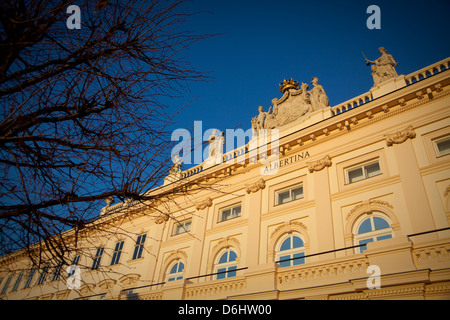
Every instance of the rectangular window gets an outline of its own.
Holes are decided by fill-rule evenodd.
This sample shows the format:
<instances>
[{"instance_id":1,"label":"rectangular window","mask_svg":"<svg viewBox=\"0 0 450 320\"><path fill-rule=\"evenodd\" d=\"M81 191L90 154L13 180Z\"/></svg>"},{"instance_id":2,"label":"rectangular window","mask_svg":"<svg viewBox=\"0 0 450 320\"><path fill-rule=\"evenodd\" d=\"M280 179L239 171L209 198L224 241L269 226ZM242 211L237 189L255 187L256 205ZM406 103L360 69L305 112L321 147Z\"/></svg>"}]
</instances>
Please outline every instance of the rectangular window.
<instances>
[{"instance_id":1,"label":"rectangular window","mask_svg":"<svg viewBox=\"0 0 450 320\"><path fill-rule=\"evenodd\" d=\"M10 275L7 279L1 292L1 294L5 294L11 281L12 277L12 275Z\"/></svg>"},{"instance_id":2,"label":"rectangular window","mask_svg":"<svg viewBox=\"0 0 450 320\"><path fill-rule=\"evenodd\" d=\"M305 262L305 258L303 258L305 254L302 251L301 253L297 253L288 255L281 256L280 258L279 265L282 267L288 267L292 265L297 265L304 264Z\"/></svg>"},{"instance_id":3,"label":"rectangular window","mask_svg":"<svg viewBox=\"0 0 450 320\"><path fill-rule=\"evenodd\" d=\"M134 293L133 290L127 290L127 289L123 291L126 295L126 299L129 300L139 300L139 295L138 293Z\"/></svg>"},{"instance_id":4,"label":"rectangular window","mask_svg":"<svg viewBox=\"0 0 450 320\"><path fill-rule=\"evenodd\" d=\"M346 170L347 183L349 184L376 176L382 173L380 167L379 161L377 158L377 160L369 162L366 163Z\"/></svg>"},{"instance_id":5,"label":"rectangular window","mask_svg":"<svg viewBox=\"0 0 450 320\"><path fill-rule=\"evenodd\" d=\"M78 265L80 259L80 255L77 255L73 258L72 265Z\"/></svg>"},{"instance_id":6,"label":"rectangular window","mask_svg":"<svg viewBox=\"0 0 450 320\"><path fill-rule=\"evenodd\" d=\"M37 285L42 285L45 281L46 277L49 267L47 266L45 266L42 271L38 279Z\"/></svg>"},{"instance_id":7,"label":"rectangular window","mask_svg":"<svg viewBox=\"0 0 450 320\"><path fill-rule=\"evenodd\" d=\"M138 259L142 257L142 256L144 245L146 238L146 234L138 235L135 246L132 260Z\"/></svg>"},{"instance_id":8,"label":"rectangular window","mask_svg":"<svg viewBox=\"0 0 450 320\"><path fill-rule=\"evenodd\" d=\"M76 257L75 255L72 261L72 265L77 266L79 262L80 258L80 255L76 255ZM71 272L68 275L68 277L73 276L75 272L75 268L71 268Z\"/></svg>"},{"instance_id":9,"label":"rectangular window","mask_svg":"<svg viewBox=\"0 0 450 320\"><path fill-rule=\"evenodd\" d=\"M59 278L63 262L59 262L57 266L55 268L54 275L53 273L52 281L57 281Z\"/></svg>"},{"instance_id":10,"label":"rectangular window","mask_svg":"<svg viewBox=\"0 0 450 320\"><path fill-rule=\"evenodd\" d=\"M173 235L176 235L181 234L187 232L189 232L191 228L191 224L192 220L190 219L179 222L175 225L173 229Z\"/></svg>"},{"instance_id":11,"label":"rectangular window","mask_svg":"<svg viewBox=\"0 0 450 320\"><path fill-rule=\"evenodd\" d=\"M441 138L433 141L436 152L437 157L445 156L446 155L450 154L450 136L446 136L446 137Z\"/></svg>"},{"instance_id":12,"label":"rectangular window","mask_svg":"<svg viewBox=\"0 0 450 320\"><path fill-rule=\"evenodd\" d=\"M91 269L91 270L95 270L95 269L99 268L101 260L102 255L104 250L104 248L98 248L95 255Z\"/></svg>"},{"instance_id":13,"label":"rectangular window","mask_svg":"<svg viewBox=\"0 0 450 320\"><path fill-rule=\"evenodd\" d=\"M236 272L237 266L231 266L227 268L221 268L217 270L217 280L236 276Z\"/></svg>"},{"instance_id":14,"label":"rectangular window","mask_svg":"<svg viewBox=\"0 0 450 320\"><path fill-rule=\"evenodd\" d=\"M31 283L35 273L35 269L31 269L26 281L24 288L29 288L31 285Z\"/></svg>"},{"instance_id":15,"label":"rectangular window","mask_svg":"<svg viewBox=\"0 0 450 320\"><path fill-rule=\"evenodd\" d=\"M12 290L13 291L17 291L20 284L21 280L23 276L23 273L21 273L17 276L19 277L17 278Z\"/></svg>"},{"instance_id":16,"label":"rectangular window","mask_svg":"<svg viewBox=\"0 0 450 320\"><path fill-rule=\"evenodd\" d=\"M122 251L124 243L124 241L120 241L116 243L112 258L111 263L111 265L115 265L119 263L120 258Z\"/></svg>"},{"instance_id":17,"label":"rectangular window","mask_svg":"<svg viewBox=\"0 0 450 320\"><path fill-rule=\"evenodd\" d=\"M365 244L373 242L373 238L369 238L369 239L360 240L359 243L361 245L365 245ZM359 248L361 253L367 249L367 246L363 246Z\"/></svg>"},{"instance_id":18,"label":"rectangular window","mask_svg":"<svg viewBox=\"0 0 450 320\"><path fill-rule=\"evenodd\" d=\"M232 207L229 207L220 211L219 218L219 222L221 222L239 217L241 216L241 206L240 204Z\"/></svg>"},{"instance_id":19,"label":"rectangular window","mask_svg":"<svg viewBox=\"0 0 450 320\"><path fill-rule=\"evenodd\" d=\"M276 203L277 205L282 204L299 199L303 198L303 187L302 185L299 185L286 189L276 192Z\"/></svg>"}]
</instances>

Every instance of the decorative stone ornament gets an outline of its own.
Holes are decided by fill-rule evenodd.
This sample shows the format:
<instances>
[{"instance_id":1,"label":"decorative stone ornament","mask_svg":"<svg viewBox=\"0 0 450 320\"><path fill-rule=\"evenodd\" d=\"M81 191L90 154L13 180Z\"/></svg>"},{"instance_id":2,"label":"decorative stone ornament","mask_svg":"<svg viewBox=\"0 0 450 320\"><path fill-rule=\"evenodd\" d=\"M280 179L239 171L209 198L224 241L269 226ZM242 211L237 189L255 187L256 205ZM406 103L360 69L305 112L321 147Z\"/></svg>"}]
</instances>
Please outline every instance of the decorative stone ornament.
<instances>
[{"instance_id":1,"label":"decorative stone ornament","mask_svg":"<svg viewBox=\"0 0 450 320\"><path fill-rule=\"evenodd\" d=\"M208 207L211 207L212 203L212 199L209 197L204 200L196 203L195 205L197 210L202 210Z\"/></svg>"},{"instance_id":2,"label":"decorative stone ornament","mask_svg":"<svg viewBox=\"0 0 450 320\"><path fill-rule=\"evenodd\" d=\"M395 68L398 64L391 55L387 53L387 51L384 47L380 47L379 51L382 55L377 59L373 61L369 60L364 56L367 65L371 67L372 75L374 83L373 87L370 90L373 99L375 99L396 90L406 86L405 75L398 75Z\"/></svg>"},{"instance_id":3,"label":"decorative stone ornament","mask_svg":"<svg viewBox=\"0 0 450 320\"><path fill-rule=\"evenodd\" d=\"M286 80L279 84L280 90L284 95L279 99L275 98L271 100L273 105L269 107L268 112L264 112L262 105L258 107L259 114L252 118L251 123L254 135L258 135L259 131L263 129L272 129L279 128L298 120L308 120L313 114L322 113L324 109L329 109L329 100L323 87L318 84L318 78L313 76L311 83L314 87L311 91L308 91L310 85L302 83L299 90L299 82L292 79ZM319 120L324 120L322 116Z\"/></svg>"},{"instance_id":4,"label":"decorative stone ornament","mask_svg":"<svg viewBox=\"0 0 450 320\"><path fill-rule=\"evenodd\" d=\"M223 148L225 139L222 131L218 135L216 129L214 129L208 140L209 145L208 152L208 158L205 160L204 165L205 168L218 164L222 163L223 161Z\"/></svg>"},{"instance_id":5,"label":"decorative stone ornament","mask_svg":"<svg viewBox=\"0 0 450 320\"><path fill-rule=\"evenodd\" d=\"M380 47L378 51L382 54L377 60L372 61L365 58L367 65L372 64L371 68L372 72L372 76L374 81L374 87L381 83L387 80L398 77L398 75L395 68L398 64L391 55L387 53L387 51L384 47Z\"/></svg>"},{"instance_id":6,"label":"decorative stone ornament","mask_svg":"<svg viewBox=\"0 0 450 320\"><path fill-rule=\"evenodd\" d=\"M279 84L281 94L288 90L290 89L294 89L298 90L299 86L299 85L298 81L296 81L291 78L291 79L288 80L284 79L282 83Z\"/></svg>"},{"instance_id":7,"label":"decorative stone ornament","mask_svg":"<svg viewBox=\"0 0 450 320\"><path fill-rule=\"evenodd\" d=\"M172 158L173 164L169 170L169 174L164 178L164 185L180 180L182 178L181 171L181 167L183 160L178 155L174 155Z\"/></svg>"},{"instance_id":8,"label":"decorative stone ornament","mask_svg":"<svg viewBox=\"0 0 450 320\"><path fill-rule=\"evenodd\" d=\"M139 274L129 274L122 276L119 280L119 282L125 287L135 286L141 277L141 275Z\"/></svg>"},{"instance_id":9,"label":"decorative stone ornament","mask_svg":"<svg viewBox=\"0 0 450 320\"><path fill-rule=\"evenodd\" d=\"M262 178L260 178L257 182L250 184L246 185L246 190L247 194L254 193L260 190L265 188L265 180Z\"/></svg>"},{"instance_id":10,"label":"decorative stone ornament","mask_svg":"<svg viewBox=\"0 0 450 320\"><path fill-rule=\"evenodd\" d=\"M155 223L157 224L161 224L165 222L166 221L168 221L169 217L169 215L167 214L160 214L160 215L154 218Z\"/></svg>"},{"instance_id":11,"label":"decorative stone ornament","mask_svg":"<svg viewBox=\"0 0 450 320\"><path fill-rule=\"evenodd\" d=\"M106 198L105 201L107 205L107 207L110 207L114 202L114 197L110 196Z\"/></svg>"},{"instance_id":12,"label":"decorative stone ornament","mask_svg":"<svg viewBox=\"0 0 450 320\"><path fill-rule=\"evenodd\" d=\"M315 171L320 171L326 167L330 167L332 163L331 161L331 157L328 155L323 158L316 161L309 162L307 163L310 174L311 173Z\"/></svg>"},{"instance_id":13,"label":"decorative stone ornament","mask_svg":"<svg viewBox=\"0 0 450 320\"><path fill-rule=\"evenodd\" d=\"M391 146L394 144L398 144L402 143L408 139L408 137L412 139L416 137L416 134L412 126L409 126L405 129L397 132L393 134L390 134L384 135L386 142L387 146Z\"/></svg>"}]
</instances>

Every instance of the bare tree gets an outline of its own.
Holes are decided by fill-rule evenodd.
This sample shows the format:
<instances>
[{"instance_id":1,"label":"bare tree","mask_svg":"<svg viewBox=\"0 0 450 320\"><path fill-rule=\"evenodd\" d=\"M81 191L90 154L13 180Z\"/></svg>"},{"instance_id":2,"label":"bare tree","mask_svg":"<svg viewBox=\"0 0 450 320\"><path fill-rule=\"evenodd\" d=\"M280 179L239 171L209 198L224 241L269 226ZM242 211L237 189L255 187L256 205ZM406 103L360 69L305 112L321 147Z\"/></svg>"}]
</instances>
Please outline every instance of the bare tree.
<instances>
[{"instance_id":1,"label":"bare tree","mask_svg":"<svg viewBox=\"0 0 450 320\"><path fill-rule=\"evenodd\" d=\"M181 11L181 1L171 2L157 0L141 1L102 0L77 2L81 15L81 29L68 29L66 22L69 16L66 11L73 1L39 0L34 1L6 0L0 3L0 175L0 231L1 255L39 243L51 254L51 258L64 257L67 249L60 234L68 229L83 230L97 217L105 199L112 197L120 200L147 201L158 201L146 192L159 184L170 169L170 124L174 115L163 103L169 98L180 95L188 81L205 80L204 76L182 59L182 54L189 45L208 36L191 34L182 30L183 22L192 15ZM185 192L186 188L181 188L172 192Z\"/></svg>"}]
</instances>

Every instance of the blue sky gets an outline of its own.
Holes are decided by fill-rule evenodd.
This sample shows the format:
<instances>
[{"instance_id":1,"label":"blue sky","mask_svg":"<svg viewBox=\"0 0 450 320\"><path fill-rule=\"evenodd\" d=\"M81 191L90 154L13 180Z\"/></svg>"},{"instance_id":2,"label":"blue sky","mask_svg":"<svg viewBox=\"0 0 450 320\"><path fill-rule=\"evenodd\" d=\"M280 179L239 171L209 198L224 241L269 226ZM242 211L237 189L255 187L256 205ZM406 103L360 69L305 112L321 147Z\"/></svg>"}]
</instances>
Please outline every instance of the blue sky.
<instances>
[{"instance_id":1,"label":"blue sky","mask_svg":"<svg viewBox=\"0 0 450 320\"><path fill-rule=\"evenodd\" d=\"M185 54L186 59L200 70L207 72L212 78L210 82L191 83L183 98L171 101L171 106L175 108L182 106L193 98L198 98L176 118L175 128L192 128L195 119L203 121L203 131L210 128L226 129L238 127L245 130L250 128L251 118L258 114L258 106L262 105L267 112L272 99L281 97L278 85L284 78L309 83L315 75L326 91L332 106L368 91L373 85L370 68L365 65L362 50L371 61L379 57L378 48L383 45L399 64L396 69L399 74L407 74L450 56L449 24L450 0L404 1L319 1L279 0L190 0L184 6L190 11L206 11L191 18L184 28L196 33L218 33L222 34L194 44ZM366 13L367 7L372 4L379 5L381 12L381 30L370 30L365 26L370 14Z\"/></svg>"}]
</instances>

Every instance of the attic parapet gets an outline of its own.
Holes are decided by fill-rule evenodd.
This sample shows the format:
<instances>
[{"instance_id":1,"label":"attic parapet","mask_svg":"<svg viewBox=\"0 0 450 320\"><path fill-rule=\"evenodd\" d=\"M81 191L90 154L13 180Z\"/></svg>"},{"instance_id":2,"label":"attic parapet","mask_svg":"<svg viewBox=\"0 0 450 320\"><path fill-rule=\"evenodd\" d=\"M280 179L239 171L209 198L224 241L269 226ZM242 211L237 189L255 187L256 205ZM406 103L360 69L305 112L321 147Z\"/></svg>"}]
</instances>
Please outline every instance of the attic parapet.
<instances>
[{"instance_id":1,"label":"attic parapet","mask_svg":"<svg viewBox=\"0 0 450 320\"><path fill-rule=\"evenodd\" d=\"M423 80L429 77L449 69L450 61L450 57L449 57L426 67L404 76L405 81L407 86ZM333 115L337 115L360 106L371 101L375 99L371 91L369 91L330 108L333 114Z\"/></svg>"},{"instance_id":2,"label":"attic parapet","mask_svg":"<svg viewBox=\"0 0 450 320\"><path fill-rule=\"evenodd\" d=\"M346 111L357 107L365 103L372 101L373 99L372 93L369 91L351 99L350 99L331 108L333 115L337 115L342 113Z\"/></svg>"},{"instance_id":3,"label":"attic parapet","mask_svg":"<svg viewBox=\"0 0 450 320\"><path fill-rule=\"evenodd\" d=\"M447 58L442 60L431 65L416 71L412 73L405 76L405 80L408 86L414 83L422 80L436 74L449 69L450 59L450 57Z\"/></svg>"}]
</instances>

